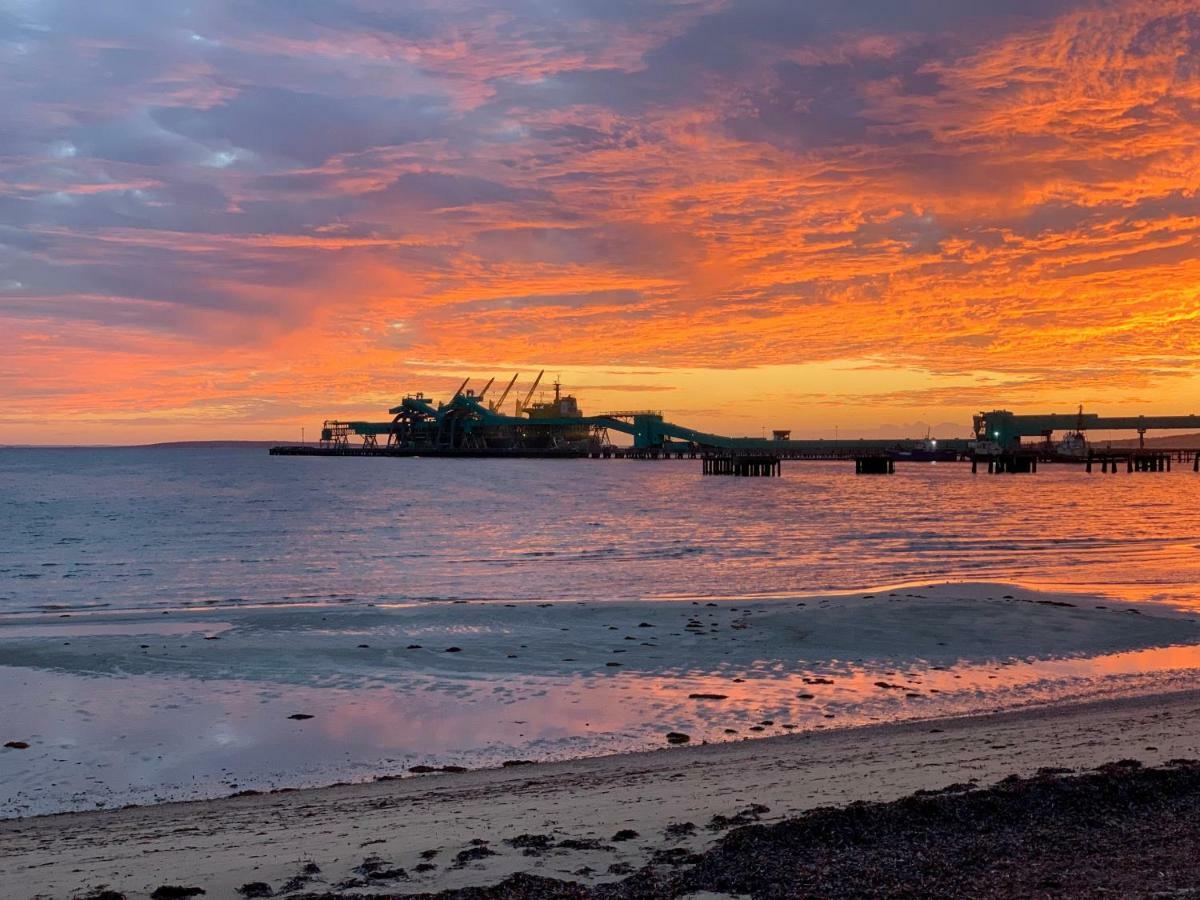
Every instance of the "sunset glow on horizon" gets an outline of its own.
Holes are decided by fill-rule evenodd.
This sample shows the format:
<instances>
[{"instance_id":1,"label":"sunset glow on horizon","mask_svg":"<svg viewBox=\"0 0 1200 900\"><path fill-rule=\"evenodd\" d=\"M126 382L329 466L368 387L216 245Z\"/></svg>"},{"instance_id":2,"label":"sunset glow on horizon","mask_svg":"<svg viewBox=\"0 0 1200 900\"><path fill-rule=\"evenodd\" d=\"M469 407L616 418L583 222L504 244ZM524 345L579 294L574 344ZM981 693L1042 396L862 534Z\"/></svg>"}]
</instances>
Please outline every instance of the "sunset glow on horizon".
<instances>
[{"instance_id":1,"label":"sunset glow on horizon","mask_svg":"<svg viewBox=\"0 0 1200 900\"><path fill-rule=\"evenodd\" d=\"M559 377L587 412L648 408L695 427L741 435L789 427L797 437L967 434L972 412L1002 406L1024 412L1200 413L1200 7L1184 0L820 2L718 0L431 2L360 0L101 4L0 0L0 89L7 125L0 133L1 444L295 438L327 418L380 419L407 392L448 397L463 379Z\"/></svg>"}]
</instances>

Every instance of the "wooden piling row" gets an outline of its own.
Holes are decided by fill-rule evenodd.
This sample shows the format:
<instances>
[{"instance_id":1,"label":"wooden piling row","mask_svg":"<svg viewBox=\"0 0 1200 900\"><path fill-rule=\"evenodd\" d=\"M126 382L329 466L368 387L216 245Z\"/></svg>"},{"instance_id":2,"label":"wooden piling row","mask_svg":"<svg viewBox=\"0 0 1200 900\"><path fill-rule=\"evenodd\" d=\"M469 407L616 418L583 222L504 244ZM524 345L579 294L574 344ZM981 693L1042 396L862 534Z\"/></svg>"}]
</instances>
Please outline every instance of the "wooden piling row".
<instances>
[{"instance_id":1,"label":"wooden piling row","mask_svg":"<svg viewBox=\"0 0 1200 900\"><path fill-rule=\"evenodd\" d=\"M702 470L704 475L726 475L742 477L769 477L781 475L781 462L778 457L762 455L739 456L731 455L711 455L702 457Z\"/></svg>"},{"instance_id":2,"label":"wooden piling row","mask_svg":"<svg viewBox=\"0 0 1200 900\"><path fill-rule=\"evenodd\" d=\"M859 475L869 474L874 475L889 475L895 473L895 462L893 458L882 456L864 456L855 458L855 472Z\"/></svg>"},{"instance_id":3,"label":"wooden piling row","mask_svg":"<svg viewBox=\"0 0 1200 900\"><path fill-rule=\"evenodd\" d=\"M694 445L684 448L665 448L655 447L649 448L619 447L608 445L600 449L591 451L589 455L593 459L650 460L674 460L694 459L700 456L700 449Z\"/></svg>"},{"instance_id":4,"label":"wooden piling row","mask_svg":"<svg viewBox=\"0 0 1200 900\"><path fill-rule=\"evenodd\" d=\"M1089 452L1085 467L1087 472L1093 472L1095 463L1099 461L1101 474L1117 473L1119 466L1128 473L1139 472L1170 472L1172 468L1172 452L1134 450L1136 451L1102 450ZM1200 454L1193 457L1193 472L1200 472Z\"/></svg>"},{"instance_id":5,"label":"wooden piling row","mask_svg":"<svg viewBox=\"0 0 1200 900\"><path fill-rule=\"evenodd\" d=\"M972 474L977 474L980 462L986 462L988 474L1033 474L1037 473L1038 459L1036 453L1003 453L994 455L972 455Z\"/></svg>"}]
</instances>

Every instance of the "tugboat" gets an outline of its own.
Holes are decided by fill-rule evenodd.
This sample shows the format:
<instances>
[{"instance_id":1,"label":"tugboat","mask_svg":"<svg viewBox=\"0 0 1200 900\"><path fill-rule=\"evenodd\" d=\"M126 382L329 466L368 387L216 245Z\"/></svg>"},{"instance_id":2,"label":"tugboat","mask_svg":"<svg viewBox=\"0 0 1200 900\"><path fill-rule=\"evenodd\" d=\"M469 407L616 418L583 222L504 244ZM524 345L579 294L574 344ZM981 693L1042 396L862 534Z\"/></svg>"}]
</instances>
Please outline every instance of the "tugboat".
<instances>
[{"instance_id":1,"label":"tugboat","mask_svg":"<svg viewBox=\"0 0 1200 900\"><path fill-rule=\"evenodd\" d=\"M1078 410L1078 421L1075 429L1065 432L1063 438L1051 447L1050 456L1056 460L1066 462L1082 462L1088 457L1089 445L1084 435L1083 424L1083 407L1081 403Z\"/></svg>"},{"instance_id":2,"label":"tugboat","mask_svg":"<svg viewBox=\"0 0 1200 900\"><path fill-rule=\"evenodd\" d=\"M945 448L938 448L938 442L930 436L930 432L927 428L927 433L924 439L915 448L891 451L887 454L893 459L907 461L936 462L942 461L949 462L956 461L959 455L957 450Z\"/></svg>"},{"instance_id":3,"label":"tugboat","mask_svg":"<svg viewBox=\"0 0 1200 900\"><path fill-rule=\"evenodd\" d=\"M1081 431L1067 431L1063 438L1054 446L1053 455L1059 459L1071 461L1081 461L1086 459L1088 451L1088 442Z\"/></svg>"}]
</instances>

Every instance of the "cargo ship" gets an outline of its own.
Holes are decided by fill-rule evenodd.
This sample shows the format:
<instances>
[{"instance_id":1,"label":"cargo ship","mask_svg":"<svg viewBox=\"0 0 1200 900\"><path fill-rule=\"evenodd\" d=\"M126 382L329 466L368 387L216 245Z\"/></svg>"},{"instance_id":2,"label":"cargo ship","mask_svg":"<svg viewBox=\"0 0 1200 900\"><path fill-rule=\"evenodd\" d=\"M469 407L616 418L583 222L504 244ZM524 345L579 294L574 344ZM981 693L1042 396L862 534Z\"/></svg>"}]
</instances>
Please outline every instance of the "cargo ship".
<instances>
[{"instance_id":1,"label":"cargo ship","mask_svg":"<svg viewBox=\"0 0 1200 900\"><path fill-rule=\"evenodd\" d=\"M530 423L518 429L524 443L528 446L545 446L579 449L586 452L590 451L594 436L592 427L586 423L576 397L562 394L560 381L556 379L553 384L554 400L538 402L518 409L518 415L524 414Z\"/></svg>"}]
</instances>

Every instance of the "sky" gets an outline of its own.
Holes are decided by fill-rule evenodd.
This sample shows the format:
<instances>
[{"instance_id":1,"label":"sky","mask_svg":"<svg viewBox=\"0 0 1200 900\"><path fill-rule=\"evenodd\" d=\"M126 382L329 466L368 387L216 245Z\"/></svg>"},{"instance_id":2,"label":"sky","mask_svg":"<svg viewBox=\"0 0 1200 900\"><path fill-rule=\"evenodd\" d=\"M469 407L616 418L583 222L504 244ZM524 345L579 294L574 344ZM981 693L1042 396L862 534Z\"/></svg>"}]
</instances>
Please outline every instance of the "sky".
<instances>
[{"instance_id":1,"label":"sky","mask_svg":"<svg viewBox=\"0 0 1200 900\"><path fill-rule=\"evenodd\" d=\"M1021 412L1200 413L1200 8L1194 0L836 0L410 0L193 0L189 2L0 0L0 442L110 442L218 438L295 438L327 418L378 419L407 392L447 397L463 378L560 377L587 412L658 408L680 423L737 435L790 427L797 437L968 432L972 412L999 407Z\"/></svg>"}]
</instances>

